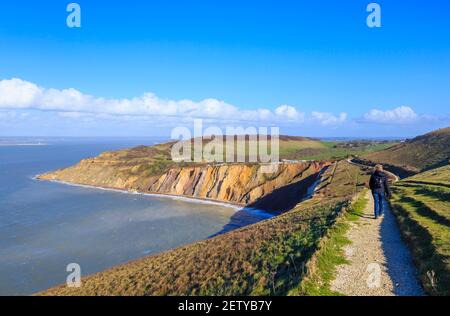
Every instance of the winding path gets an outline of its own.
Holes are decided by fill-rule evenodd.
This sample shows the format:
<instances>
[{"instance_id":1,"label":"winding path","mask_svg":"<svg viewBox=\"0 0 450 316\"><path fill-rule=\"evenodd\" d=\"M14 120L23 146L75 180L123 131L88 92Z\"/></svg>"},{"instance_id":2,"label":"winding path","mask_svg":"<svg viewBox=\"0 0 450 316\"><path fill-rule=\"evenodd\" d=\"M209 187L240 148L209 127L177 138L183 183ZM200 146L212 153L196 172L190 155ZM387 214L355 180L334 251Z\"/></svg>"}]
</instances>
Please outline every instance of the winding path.
<instances>
[{"instance_id":1,"label":"winding path","mask_svg":"<svg viewBox=\"0 0 450 316\"><path fill-rule=\"evenodd\" d=\"M385 170L382 171L384 172L392 178L396 179L393 181L396 182L400 180L399 176L389 171ZM348 158L347 161L348 163L361 167L370 167L370 166L354 162L351 158Z\"/></svg>"},{"instance_id":2,"label":"winding path","mask_svg":"<svg viewBox=\"0 0 450 316\"><path fill-rule=\"evenodd\" d=\"M345 248L345 255L350 263L338 266L336 279L331 283L332 290L348 295L357 296L381 296L404 295L412 296L425 295L417 279L417 273L412 263L412 259L408 249L401 239L400 233L394 216L386 203L385 216L377 220L373 219L373 198L370 192L367 193L368 204L359 220L350 223L351 227L347 236L352 243Z\"/></svg>"}]
</instances>

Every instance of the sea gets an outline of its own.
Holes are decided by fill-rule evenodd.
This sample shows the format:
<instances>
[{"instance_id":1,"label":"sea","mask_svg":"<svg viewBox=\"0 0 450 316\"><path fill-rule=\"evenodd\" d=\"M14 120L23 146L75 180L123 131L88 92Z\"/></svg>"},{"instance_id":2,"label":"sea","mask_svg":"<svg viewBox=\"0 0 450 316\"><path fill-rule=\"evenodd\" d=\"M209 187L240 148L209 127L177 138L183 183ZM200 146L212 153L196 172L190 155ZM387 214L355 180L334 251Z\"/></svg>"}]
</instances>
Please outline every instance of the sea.
<instances>
[{"instance_id":1,"label":"sea","mask_svg":"<svg viewBox=\"0 0 450 316\"><path fill-rule=\"evenodd\" d=\"M82 277L135 259L155 254L213 236L269 218L270 214L258 210L240 209L231 205L170 197L136 194L36 180L36 175L75 164L82 159L96 156L105 151L115 150L142 145L154 145L167 139L153 137L145 138L39 138L9 137L0 139L0 295L30 295L65 282L72 272L73 264L79 266Z\"/></svg>"}]
</instances>

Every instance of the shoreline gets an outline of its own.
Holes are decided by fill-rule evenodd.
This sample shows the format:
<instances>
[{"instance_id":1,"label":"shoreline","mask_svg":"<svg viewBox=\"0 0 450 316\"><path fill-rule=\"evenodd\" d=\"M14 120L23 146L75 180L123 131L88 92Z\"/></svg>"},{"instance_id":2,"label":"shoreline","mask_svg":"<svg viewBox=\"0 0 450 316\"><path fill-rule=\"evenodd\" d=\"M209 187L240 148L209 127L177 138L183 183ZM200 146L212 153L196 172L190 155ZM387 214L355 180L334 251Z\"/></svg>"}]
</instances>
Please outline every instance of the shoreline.
<instances>
[{"instance_id":1,"label":"shoreline","mask_svg":"<svg viewBox=\"0 0 450 316\"><path fill-rule=\"evenodd\" d=\"M252 215L256 215L260 217L256 223L264 221L277 216L276 214L272 214L256 208L252 208L240 205L198 198L175 195L155 193L146 193L117 188L106 187L80 184L59 180L51 180L38 178L43 174L40 174L30 177L32 181L48 182L73 187L83 188L125 194L145 196L174 200L178 200L194 204L205 204L226 207L233 210L230 218L239 212L246 212ZM150 257L154 256L196 243L204 241L229 232L235 230L223 231L223 227L213 234L203 238L187 243L154 252L140 254L132 259L112 265L99 271L86 274L83 278L88 277L122 266ZM33 293L30 295L35 295L63 285L62 283L57 283ZM249 223L235 228L239 229L255 223Z\"/></svg>"},{"instance_id":2,"label":"shoreline","mask_svg":"<svg viewBox=\"0 0 450 316\"><path fill-rule=\"evenodd\" d=\"M236 204L217 201L210 199L183 196L181 195L166 194L160 193L148 193L118 188L107 187L74 183L60 180L50 179L45 179L39 178L44 174L39 174L32 177L33 180L38 181L45 181L68 186L113 192L125 194L130 194L160 198L175 200L179 200L194 204L206 204L227 207L234 210L235 213L242 212L246 212L260 216L261 218L258 222L265 221L276 217L282 213L277 214L258 209ZM171 251L179 247L175 247L159 252L141 255L135 259L122 263L116 264L109 268L96 273L89 274L88 277L118 267L128 264L131 262L140 260L163 253L167 251ZM317 175L313 182L307 187L307 196L305 196L305 200L313 197L316 186L321 182L321 176L327 167L323 167ZM215 234L195 242L198 242L212 238L234 230L233 228L229 231L220 231ZM33 294L42 293L58 286L56 285L43 290ZM236 228L241 228L252 224L246 224Z\"/></svg>"},{"instance_id":3,"label":"shoreline","mask_svg":"<svg viewBox=\"0 0 450 316\"><path fill-rule=\"evenodd\" d=\"M210 199L186 196L182 195L167 194L161 193L148 193L137 191L132 191L125 189L109 187L98 186L83 184L74 183L60 180L54 180L42 179L38 178L43 174L39 174L32 177L33 180L40 181L46 181L65 185L69 186L100 190L113 192L125 194L129 194L153 197L165 198L167 199L184 201L189 203L198 204L202 204L213 205L231 208L236 212L242 211L253 212L257 213L257 214L266 218L276 217L277 215L255 208L247 207L247 206L238 204Z\"/></svg>"}]
</instances>

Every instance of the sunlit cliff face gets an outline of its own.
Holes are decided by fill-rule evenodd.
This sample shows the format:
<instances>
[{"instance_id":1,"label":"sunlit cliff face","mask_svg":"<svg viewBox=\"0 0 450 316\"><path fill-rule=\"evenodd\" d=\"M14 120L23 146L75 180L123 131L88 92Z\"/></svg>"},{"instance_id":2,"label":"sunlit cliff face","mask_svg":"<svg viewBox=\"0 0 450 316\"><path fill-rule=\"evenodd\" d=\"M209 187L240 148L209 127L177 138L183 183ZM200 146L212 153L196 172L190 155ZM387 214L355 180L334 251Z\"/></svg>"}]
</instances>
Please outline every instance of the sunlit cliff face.
<instances>
[{"instance_id":1,"label":"sunlit cliff face","mask_svg":"<svg viewBox=\"0 0 450 316\"><path fill-rule=\"evenodd\" d=\"M210 165L204 165L184 167L175 167L157 176L147 176L143 174L133 174L126 172L136 167L131 166L125 167L112 160L87 159L74 166L39 176L43 180L56 180L74 183L150 193L169 194L222 201L242 205L249 204L279 188L291 183L301 180L320 171L325 164L313 162L305 162L280 164L277 173L269 174L260 172L261 165L236 164Z\"/></svg>"}]
</instances>

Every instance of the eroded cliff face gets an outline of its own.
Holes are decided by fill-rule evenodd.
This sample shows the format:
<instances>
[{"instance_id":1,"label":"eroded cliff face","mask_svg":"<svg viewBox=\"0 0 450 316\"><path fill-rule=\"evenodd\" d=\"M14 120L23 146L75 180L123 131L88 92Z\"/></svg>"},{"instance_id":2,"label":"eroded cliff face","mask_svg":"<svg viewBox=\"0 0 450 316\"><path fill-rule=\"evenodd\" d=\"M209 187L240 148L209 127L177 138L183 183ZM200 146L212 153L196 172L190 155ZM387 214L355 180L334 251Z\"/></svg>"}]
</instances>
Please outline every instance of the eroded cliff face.
<instances>
[{"instance_id":1,"label":"eroded cliff face","mask_svg":"<svg viewBox=\"0 0 450 316\"><path fill-rule=\"evenodd\" d=\"M145 165L130 165L123 161L116 161L107 155L103 155L96 158L86 159L74 166L41 175L38 179L47 180L57 180L72 183L120 189L150 193L166 194L216 200L241 205L247 205L252 203L281 187L301 181L319 172L326 164L315 162L304 162L284 164L280 164L276 172L269 174L260 172L261 166L257 164L233 164L211 165L206 164L182 167L173 167L159 175L147 175Z\"/></svg>"}]
</instances>

